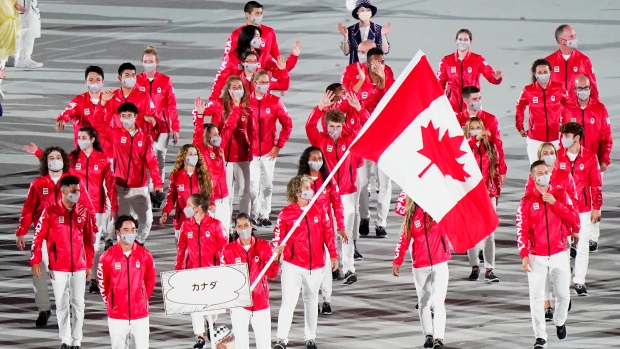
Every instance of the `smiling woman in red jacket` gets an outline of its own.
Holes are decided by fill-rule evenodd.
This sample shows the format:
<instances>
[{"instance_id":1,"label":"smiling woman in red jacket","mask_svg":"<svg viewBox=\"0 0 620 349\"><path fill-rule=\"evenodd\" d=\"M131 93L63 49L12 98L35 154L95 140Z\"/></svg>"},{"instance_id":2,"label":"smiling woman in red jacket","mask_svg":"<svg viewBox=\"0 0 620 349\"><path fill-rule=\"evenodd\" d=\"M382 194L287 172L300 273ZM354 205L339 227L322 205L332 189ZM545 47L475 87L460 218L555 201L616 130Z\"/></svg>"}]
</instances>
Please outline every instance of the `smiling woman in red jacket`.
<instances>
[{"instance_id":1,"label":"smiling woman in red jacket","mask_svg":"<svg viewBox=\"0 0 620 349\"><path fill-rule=\"evenodd\" d=\"M449 276L448 261L451 257L447 235L435 221L407 195L405 206L405 218L402 226L401 237L396 249L393 264L393 275L398 277L407 250L412 246L413 266L414 281L419 304L418 310L423 333L426 337L423 348L443 349L446 318L445 300L446 296ZM434 318L431 314L431 305L434 311Z\"/></svg>"}]
</instances>

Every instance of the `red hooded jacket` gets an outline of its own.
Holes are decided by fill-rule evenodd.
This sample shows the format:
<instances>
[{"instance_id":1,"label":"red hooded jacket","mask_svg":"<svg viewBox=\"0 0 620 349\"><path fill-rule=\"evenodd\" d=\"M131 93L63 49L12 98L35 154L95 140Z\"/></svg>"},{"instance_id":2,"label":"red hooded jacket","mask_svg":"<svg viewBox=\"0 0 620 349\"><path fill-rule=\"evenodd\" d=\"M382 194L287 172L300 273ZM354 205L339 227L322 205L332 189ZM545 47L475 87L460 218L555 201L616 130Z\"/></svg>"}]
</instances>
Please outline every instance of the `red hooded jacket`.
<instances>
[{"instance_id":1,"label":"red hooded jacket","mask_svg":"<svg viewBox=\"0 0 620 349\"><path fill-rule=\"evenodd\" d=\"M500 164L499 171L500 175L504 175L507 173L507 169L505 161L505 154L498 121L494 115L480 109L475 116L481 119L485 129L490 131L491 135L488 140L494 144L495 144ZM471 117L466 108L463 112L457 113L457 118L464 132L465 128L465 125ZM471 142L469 146L472 146Z\"/></svg>"},{"instance_id":2,"label":"red hooded jacket","mask_svg":"<svg viewBox=\"0 0 620 349\"><path fill-rule=\"evenodd\" d=\"M259 157L267 155L271 150L275 146L282 149L289 138L293 128L292 120L284 104L280 98L268 92L261 99L257 99L255 95L251 95L250 100L254 114L254 122L257 128L254 134L254 147L253 156ZM276 136L277 130L276 120L281 124L281 130L277 138Z\"/></svg>"},{"instance_id":3,"label":"red hooded jacket","mask_svg":"<svg viewBox=\"0 0 620 349\"><path fill-rule=\"evenodd\" d=\"M552 71L551 80L559 83L568 91L568 96L572 99L577 97L574 89L576 78L580 75L587 75L591 84L593 97L598 98L598 94L596 78L591 61L585 54L575 49L572 52L568 60L564 58L560 50L559 49L545 58L552 64Z\"/></svg>"},{"instance_id":4,"label":"red hooded jacket","mask_svg":"<svg viewBox=\"0 0 620 349\"><path fill-rule=\"evenodd\" d=\"M201 191L198 179L198 175L195 173L190 176L183 167L170 175L168 193L166 197L166 203L161 213L171 214L172 209L176 207L173 224L175 230L180 230L182 223L187 219L182 210L187 206L187 201L192 194L200 193Z\"/></svg>"},{"instance_id":5,"label":"red hooded jacket","mask_svg":"<svg viewBox=\"0 0 620 349\"><path fill-rule=\"evenodd\" d=\"M212 183L213 191L211 197L212 205L216 200L220 200L228 197L228 189L226 179L226 162L224 158L223 152L220 147L209 147L204 145L204 126L203 122L204 118L194 115L193 119L194 125L193 143L201 153L209 170Z\"/></svg>"},{"instance_id":6,"label":"red hooded jacket","mask_svg":"<svg viewBox=\"0 0 620 349\"><path fill-rule=\"evenodd\" d=\"M333 179L331 181L317 199L315 204L325 208L332 210L335 216L336 224L338 231L345 231L344 218L344 210L338 186ZM312 187L315 193L318 191L323 184L323 178L320 174L313 182Z\"/></svg>"},{"instance_id":7,"label":"red hooded jacket","mask_svg":"<svg viewBox=\"0 0 620 349\"><path fill-rule=\"evenodd\" d=\"M75 96L63 111L57 117L56 121L62 120L66 122L72 121L74 133L74 144L77 149L78 146L77 140L80 127L93 126L93 120L92 120L95 110L96 104L92 103L89 92L88 92ZM106 140L100 139L103 148L110 147Z\"/></svg>"},{"instance_id":8,"label":"red hooded jacket","mask_svg":"<svg viewBox=\"0 0 620 349\"><path fill-rule=\"evenodd\" d=\"M527 132L527 136L531 139L542 142L549 142L559 140L559 128L563 121L563 105L566 101L567 95L566 91L559 83L551 81L544 90L538 82L525 86L517 102L516 109L516 127L518 131L524 130L525 107L529 108L529 118Z\"/></svg>"},{"instance_id":9,"label":"red hooded jacket","mask_svg":"<svg viewBox=\"0 0 620 349\"><path fill-rule=\"evenodd\" d=\"M570 171L574 180L577 199L574 205L579 213L589 212L592 210L600 210L603 202L602 193L602 183L600 170L596 155L583 147L582 146L574 162L568 158L567 149L559 149L557 157L556 165L561 170Z\"/></svg>"},{"instance_id":10,"label":"red hooded jacket","mask_svg":"<svg viewBox=\"0 0 620 349\"><path fill-rule=\"evenodd\" d=\"M257 25L261 30L261 51L268 53L273 57L279 57L280 53L275 31L274 29L270 27L263 24ZM226 63L229 53L233 52L237 47L239 35L242 29L249 24L244 24L238 28L233 31L229 36L227 40L222 60Z\"/></svg>"},{"instance_id":11,"label":"red hooded jacket","mask_svg":"<svg viewBox=\"0 0 620 349\"><path fill-rule=\"evenodd\" d=\"M613 140L609 116L606 107L598 99L590 98L589 103L582 109L575 99L568 101L564 106L564 115L563 122L576 122L580 124L584 127L584 135L581 144L588 150L598 156L599 163L603 163L609 165L611 161L610 155L613 143Z\"/></svg>"},{"instance_id":12,"label":"red hooded jacket","mask_svg":"<svg viewBox=\"0 0 620 349\"><path fill-rule=\"evenodd\" d=\"M178 115L176 98L172 82L170 77L157 71L153 80L148 79L146 71L136 76L136 83L141 91L144 86L149 97L153 103L157 118L161 123L158 128L159 133L180 132L180 124Z\"/></svg>"},{"instance_id":13,"label":"red hooded jacket","mask_svg":"<svg viewBox=\"0 0 620 349\"><path fill-rule=\"evenodd\" d=\"M184 221L181 227L177 249L177 256L175 266L175 270L199 268L215 266L219 265L222 249L228 242L228 236L226 227L218 220L206 214L199 225L193 217Z\"/></svg>"}]
</instances>

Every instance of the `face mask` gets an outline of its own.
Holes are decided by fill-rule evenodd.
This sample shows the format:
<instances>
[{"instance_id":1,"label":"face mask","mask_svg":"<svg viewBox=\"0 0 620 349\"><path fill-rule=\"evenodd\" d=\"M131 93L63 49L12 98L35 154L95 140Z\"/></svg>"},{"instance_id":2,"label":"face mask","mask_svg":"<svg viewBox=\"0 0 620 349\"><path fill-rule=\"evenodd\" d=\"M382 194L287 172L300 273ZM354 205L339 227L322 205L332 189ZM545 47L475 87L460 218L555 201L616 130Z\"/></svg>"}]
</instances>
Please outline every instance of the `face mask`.
<instances>
[{"instance_id":1,"label":"face mask","mask_svg":"<svg viewBox=\"0 0 620 349\"><path fill-rule=\"evenodd\" d=\"M590 90L584 90L580 91L577 91L577 95L580 100L585 101L589 98L590 94Z\"/></svg>"},{"instance_id":2,"label":"face mask","mask_svg":"<svg viewBox=\"0 0 620 349\"><path fill-rule=\"evenodd\" d=\"M569 148L575 143L573 138L562 138L562 140L561 140L563 148L567 149Z\"/></svg>"},{"instance_id":3,"label":"face mask","mask_svg":"<svg viewBox=\"0 0 620 349\"><path fill-rule=\"evenodd\" d=\"M308 164L312 170L317 171L319 171L323 165L323 162L321 161L308 161Z\"/></svg>"},{"instance_id":4,"label":"face mask","mask_svg":"<svg viewBox=\"0 0 620 349\"><path fill-rule=\"evenodd\" d=\"M536 77L537 81L541 84L545 84L549 82L550 78L550 74L548 73L544 74L537 74Z\"/></svg>"},{"instance_id":5,"label":"face mask","mask_svg":"<svg viewBox=\"0 0 620 349\"><path fill-rule=\"evenodd\" d=\"M362 53L358 51L358 60L360 64L364 64L367 63L367 54Z\"/></svg>"},{"instance_id":6,"label":"face mask","mask_svg":"<svg viewBox=\"0 0 620 349\"><path fill-rule=\"evenodd\" d=\"M537 176L535 179L536 183L541 186L545 187L549 185L550 179L550 175L546 174L545 175Z\"/></svg>"},{"instance_id":7,"label":"face mask","mask_svg":"<svg viewBox=\"0 0 620 349\"><path fill-rule=\"evenodd\" d=\"M183 212L187 218L191 218L194 217L195 213L192 207L186 206L183 211Z\"/></svg>"},{"instance_id":8,"label":"face mask","mask_svg":"<svg viewBox=\"0 0 620 349\"><path fill-rule=\"evenodd\" d=\"M471 44L470 43L469 41L457 41L456 44L459 51L465 51L469 49Z\"/></svg>"},{"instance_id":9,"label":"face mask","mask_svg":"<svg viewBox=\"0 0 620 349\"><path fill-rule=\"evenodd\" d=\"M98 93L101 91L103 84L87 84L88 90L92 93Z\"/></svg>"},{"instance_id":10,"label":"face mask","mask_svg":"<svg viewBox=\"0 0 620 349\"><path fill-rule=\"evenodd\" d=\"M67 200L72 203L75 204L78 202L80 195L79 193L67 193L66 196Z\"/></svg>"},{"instance_id":11,"label":"face mask","mask_svg":"<svg viewBox=\"0 0 620 349\"><path fill-rule=\"evenodd\" d=\"M81 150L85 150L89 148L90 148L91 144L92 144L90 140L86 139L87 140L78 139L78 145Z\"/></svg>"},{"instance_id":12,"label":"face mask","mask_svg":"<svg viewBox=\"0 0 620 349\"><path fill-rule=\"evenodd\" d=\"M198 160L198 156L196 155L187 155L186 158L186 163L191 166L196 166Z\"/></svg>"},{"instance_id":13,"label":"face mask","mask_svg":"<svg viewBox=\"0 0 620 349\"><path fill-rule=\"evenodd\" d=\"M265 85L256 85L256 88L258 92L262 94L266 94L268 92L269 88L269 84Z\"/></svg>"},{"instance_id":14,"label":"face mask","mask_svg":"<svg viewBox=\"0 0 620 349\"><path fill-rule=\"evenodd\" d=\"M556 155L544 155L542 159L545 163L546 166L551 166L555 163L556 159Z\"/></svg>"},{"instance_id":15,"label":"face mask","mask_svg":"<svg viewBox=\"0 0 620 349\"><path fill-rule=\"evenodd\" d=\"M478 102L470 102L469 104L470 108L471 108L475 111L479 111L481 108L481 101L476 101Z\"/></svg>"},{"instance_id":16,"label":"face mask","mask_svg":"<svg viewBox=\"0 0 620 349\"><path fill-rule=\"evenodd\" d=\"M243 63L243 65L244 69L248 71L253 73L256 69L257 69L258 65L257 63Z\"/></svg>"},{"instance_id":17,"label":"face mask","mask_svg":"<svg viewBox=\"0 0 620 349\"><path fill-rule=\"evenodd\" d=\"M482 132L482 130L470 130L469 133L470 133L470 137L475 137L479 136Z\"/></svg>"},{"instance_id":18,"label":"face mask","mask_svg":"<svg viewBox=\"0 0 620 349\"><path fill-rule=\"evenodd\" d=\"M571 39L566 41L566 46L571 48L576 49L578 46L578 39Z\"/></svg>"},{"instance_id":19,"label":"face mask","mask_svg":"<svg viewBox=\"0 0 620 349\"><path fill-rule=\"evenodd\" d=\"M258 49L261 47L262 42L261 38L258 38L256 37L251 40L250 44L253 48Z\"/></svg>"},{"instance_id":20,"label":"face mask","mask_svg":"<svg viewBox=\"0 0 620 349\"><path fill-rule=\"evenodd\" d=\"M122 234L121 233L120 238L125 244L129 245L132 245L134 242L137 236L137 234L133 233L129 233L127 234Z\"/></svg>"},{"instance_id":21,"label":"face mask","mask_svg":"<svg viewBox=\"0 0 620 349\"><path fill-rule=\"evenodd\" d=\"M209 141L210 144L215 147L219 147L221 143L222 139L220 136L215 136L217 137L211 137Z\"/></svg>"},{"instance_id":22,"label":"face mask","mask_svg":"<svg viewBox=\"0 0 620 349\"><path fill-rule=\"evenodd\" d=\"M251 228L247 228L249 229L237 230L237 234L238 234L240 238L245 239L243 240L250 238L252 233L252 229Z\"/></svg>"},{"instance_id":23,"label":"face mask","mask_svg":"<svg viewBox=\"0 0 620 349\"><path fill-rule=\"evenodd\" d=\"M312 189L307 189L309 190L303 190L301 193L300 197L305 200L312 200L314 193Z\"/></svg>"},{"instance_id":24,"label":"face mask","mask_svg":"<svg viewBox=\"0 0 620 349\"><path fill-rule=\"evenodd\" d=\"M240 99L242 98L244 94L244 90L242 89L238 90L231 90L232 94L238 99Z\"/></svg>"},{"instance_id":25,"label":"face mask","mask_svg":"<svg viewBox=\"0 0 620 349\"><path fill-rule=\"evenodd\" d=\"M124 119L126 118L121 118L121 121L125 129L128 129L132 127L135 123L135 119L133 116L132 118Z\"/></svg>"},{"instance_id":26,"label":"face mask","mask_svg":"<svg viewBox=\"0 0 620 349\"><path fill-rule=\"evenodd\" d=\"M150 73L151 73L156 70L156 63L143 63L143 65L145 72Z\"/></svg>"},{"instance_id":27,"label":"face mask","mask_svg":"<svg viewBox=\"0 0 620 349\"><path fill-rule=\"evenodd\" d=\"M358 14L359 19L363 21L368 21L372 16L372 11L366 11Z\"/></svg>"},{"instance_id":28,"label":"face mask","mask_svg":"<svg viewBox=\"0 0 620 349\"><path fill-rule=\"evenodd\" d=\"M253 22L253 23L258 25L262 23L263 17L262 15L258 16L251 16L251 22Z\"/></svg>"},{"instance_id":29,"label":"face mask","mask_svg":"<svg viewBox=\"0 0 620 349\"><path fill-rule=\"evenodd\" d=\"M62 160L54 159L56 160L48 161L48 169L53 172L58 172L62 170L64 165Z\"/></svg>"},{"instance_id":30,"label":"face mask","mask_svg":"<svg viewBox=\"0 0 620 349\"><path fill-rule=\"evenodd\" d=\"M341 133L342 129L328 129L328 134L333 138L338 138Z\"/></svg>"},{"instance_id":31,"label":"face mask","mask_svg":"<svg viewBox=\"0 0 620 349\"><path fill-rule=\"evenodd\" d=\"M122 83L125 87L129 88L133 88L134 87L136 82L136 78L124 78L122 79Z\"/></svg>"}]
</instances>

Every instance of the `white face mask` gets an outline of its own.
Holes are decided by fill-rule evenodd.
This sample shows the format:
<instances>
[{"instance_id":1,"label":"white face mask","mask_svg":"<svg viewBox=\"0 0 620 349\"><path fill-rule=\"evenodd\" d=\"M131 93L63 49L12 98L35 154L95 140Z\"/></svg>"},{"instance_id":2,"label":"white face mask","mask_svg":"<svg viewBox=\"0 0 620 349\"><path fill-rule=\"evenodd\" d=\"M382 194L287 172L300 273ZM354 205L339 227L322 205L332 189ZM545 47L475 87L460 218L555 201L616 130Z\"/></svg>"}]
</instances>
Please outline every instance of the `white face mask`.
<instances>
[{"instance_id":1,"label":"white face mask","mask_svg":"<svg viewBox=\"0 0 620 349\"><path fill-rule=\"evenodd\" d=\"M578 97L581 101L587 101L590 95L590 90L581 90L583 91L578 91L576 92Z\"/></svg>"},{"instance_id":2,"label":"white face mask","mask_svg":"<svg viewBox=\"0 0 620 349\"><path fill-rule=\"evenodd\" d=\"M150 73L151 73L156 70L157 63L143 63L143 65L145 72Z\"/></svg>"},{"instance_id":3,"label":"white face mask","mask_svg":"<svg viewBox=\"0 0 620 349\"><path fill-rule=\"evenodd\" d=\"M78 139L78 145L81 150L85 150L91 147L92 144L90 140L86 139Z\"/></svg>"},{"instance_id":4,"label":"white face mask","mask_svg":"<svg viewBox=\"0 0 620 349\"><path fill-rule=\"evenodd\" d=\"M358 13L358 16L361 21L369 21L372 16L372 11L366 11Z\"/></svg>"},{"instance_id":5,"label":"white face mask","mask_svg":"<svg viewBox=\"0 0 620 349\"><path fill-rule=\"evenodd\" d=\"M538 176L535 179L536 183L541 186L544 187L548 186L550 182L550 176L549 174L546 174Z\"/></svg>"},{"instance_id":6,"label":"white face mask","mask_svg":"<svg viewBox=\"0 0 620 349\"><path fill-rule=\"evenodd\" d=\"M132 88L134 87L136 82L136 78L134 77L130 78L123 78L122 81L123 86L124 86L127 88Z\"/></svg>"},{"instance_id":7,"label":"white face mask","mask_svg":"<svg viewBox=\"0 0 620 349\"><path fill-rule=\"evenodd\" d=\"M243 68L249 72L253 73L257 69L258 65L257 63L243 63Z\"/></svg>"},{"instance_id":8,"label":"white face mask","mask_svg":"<svg viewBox=\"0 0 620 349\"><path fill-rule=\"evenodd\" d=\"M121 240L126 244L128 245L132 245L134 242L137 236L137 234L135 233L127 233L129 234L125 234L117 235L117 240Z\"/></svg>"},{"instance_id":9,"label":"white face mask","mask_svg":"<svg viewBox=\"0 0 620 349\"><path fill-rule=\"evenodd\" d=\"M360 64L364 64L367 63L367 54L362 53L358 51L358 60Z\"/></svg>"},{"instance_id":10,"label":"white face mask","mask_svg":"<svg viewBox=\"0 0 620 349\"><path fill-rule=\"evenodd\" d=\"M463 41L457 40L456 43L458 50L464 52L462 51L467 51L470 47L471 44L470 41Z\"/></svg>"},{"instance_id":11,"label":"white face mask","mask_svg":"<svg viewBox=\"0 0 620 349\"><path fill-rule=\"evenodd\" d=\"M235 97L239 99L241 99L242 98L244 94L244 90L242 89L238 90L230 90Z\"/></svg>"},{"instance_id":12,"label":"white face mask","mask_svg":"<svg viewBox=\"0 0 620 349\"><path fill-rule=\"evenodd\" d=\"M549 82L550 78L550 73L546 73L544 74L537 74L536 77L537 81L541 84L546 84Z\"/></svg>"},{"instance_id":13,"label":"white face mask","mask_svg":"<svg viewBox=\"0 0 620 349\"><path fill-rule=\"evenodd\" d=\"M48 169L53 172L58 172L62 170L64 165L63 160L55 159L51 161L48 161Z\"/></svg>"},{"instance_id":14,"label":"white face mask","mask_svg":"<svg viewBox=\"0 0 620 349\"><path fill-rule=\"evenodd\" d=\"M192 207L186 206L183 211L183 212L187 218L191 218L194 217L195 213Z\"/></svg>"},{"instance_id":15,"label":"white face mask","mask_svg":"<svg viewBox=\"0 0 620 349\"><path fill-rule=\"evenodd\" d=\"M258 16L251 16L250 21L258 25L262 23L263 17L262 15Z\"/></svg>"},{"instance_id":16,"label":"white face mask","mask_svg":"<svg viewBox=\"0 0 620 349\"><path fill-rule=\"evenodd\" d=\"M186 163L190 166L196 166L198 159L198 155L187 155L186 158Z\"/></svg>"},{"instance_id":17,"label":"white face mask","mask_svg":"<svg viewBox=\"0 0 620 349\"><path fill-rule=\"evenodd\" d=\"M268 92L269 88L269 84L263 85L265 84L260 84L262 85L256 85L256 89L259 93L264 94L266 94Z\"/></svg>"},{"instance_id":18,"label":"white face mask","mask_svg":"<svg viewBox=\"0 0 620 349\"><path fill-rule=\"evenodd\" d=\"M556 155L554 154L550 154L552 155L544 155L542 158L542 159L545 163L546 166L551 166L555 163L556 159Z\"/></svg>"},{"instance_id":19,"label":"white face mask","mask_svg":"<svg viewBox=\"0 0 620 349\"><path fill-rule=\"evenodd\" d=\"M480 129L476 130L471 130L469 131L470 135L470 137L475 137L479 136L482 132L482 130L478 130Z\"/></svg>"},{"instance_id":20,"label":"white face mask","mask_svg":"<svg viewBox=\"0 0 620 349\"><path fill-rule=\"evenodd\" d=\"M75 192L77 193L67 193L66 196L67 200L72 203L75 204L79 201L80 193Z\"/></svg>"},{"instance_id":21,"label":"white face mask","mask_svg":"<svg viewBox=\"0 0 620 349\"><path fill-rule=\"evenodd\" d=\"M323 162L321 161L308 161L308 164L312 170L317 171L319 171L323 165Z\"/></svg>"},{"instance_id":22,"label":"white face mask","mask_svg":"<svg viewBox=\"0 0 620 349\"><path fill-rule=\"evenodd\" d=\"M97 83L93 84L87 84L88 90L92 93L98 93L102 90L103 84L100 84Z\"/></svg>"},{"instance_id":23,"label":"white face mask","mask_svg":"<svg viewBox=\"0 0 620 349\"><path fill-rule=\"evenodd\" d=\"M576 49L578 46L578 40L576 37L575 39L567 40L566 42L566 46L571 48Z\"/></svg>"},{"instance_id":24,"label":"white face mask","mask_svg":"<svg viewBox=\"0 0 620 349\"><path fill-rule=\"evenodd\" d=\"M238 234L240 238L245 239L243 240L250 238L252 233L252 229L250 228L246 228L248 229L238 230L237 229L237 234Z\"/></svg>"},{"instance_id":25,"label":"white face mask","mask_svg":"<svg viewBox=\"0 0 620 349\"><path fill-rule=\"evenodd\" d=\"M479 111L481 108L481 101L473 101L469 103L470 108L471 108L475 111Z\"/></svg>"},{"instance_id":26,"label":"white face mask","mask_svg":"<svg viewBox=\"0 0 620 349\"><path fill-rule=\"evenodd\" d=\"M250 43L251 46L256 49L260 49L262 42L261 38L257 37L256 37L252 39Z\"/></svg>"},{"instance_id":27,"label":"white face mask","mask_svg":"<svg viewBox=\"0 0 620 349\"><path fill-rule=\"evenodd\" d=\"M215 147L219 147L221 144L222 138L219 136L214 136L216 137L211 137L209 141L210 144Z\"/></svg>"},{"instance_id":28,"label":"white face mask","mask_svg":"<svg viewBox=\"0 0 620 349\"><path fill-rule=\"evenodd\" d=\"M305 200L312 200L312 199L314 195L314 191L311 189L307 189L309 190L302 190L300 197Z\"/></svg>"},{"instance_id":29,"label":"white face mask","mask_svg":"<svg viewBox=\"0 0 620 349\"><path fill-rule=\"evenodd\" d=\"M135 117L131 117L133 118L121 118L121 121L126 130L127 129L132 128L135 123Z\"/></svg>"},{"instance_id":30,"label":"white face mask","mask_svg":"<svg viewBox=\"0 0 620 349\"><path fill-rule=\"evenodd\" d=\"M575 142L574 143L574 138L562 138L561 142L563 147L563 148L567 149L571 147Z\"/></svg>"}]
</instances>

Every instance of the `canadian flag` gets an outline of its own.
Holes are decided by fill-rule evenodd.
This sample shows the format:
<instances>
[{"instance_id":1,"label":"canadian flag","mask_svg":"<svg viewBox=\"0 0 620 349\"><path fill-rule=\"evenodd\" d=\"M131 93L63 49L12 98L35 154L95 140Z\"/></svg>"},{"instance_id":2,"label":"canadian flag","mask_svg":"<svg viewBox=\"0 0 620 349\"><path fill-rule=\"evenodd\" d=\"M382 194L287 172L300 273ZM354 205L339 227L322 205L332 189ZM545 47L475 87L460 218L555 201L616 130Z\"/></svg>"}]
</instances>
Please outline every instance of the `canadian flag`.
<instances>
[{"instance_id":1,"label":"canadian flag","mask_svg":"<svg viewBox=\"0 0 620 349\"><path fill-rule=\"evenodd\" d=\"M478 166L448 100L444 94L424 53L419 51L383 98L349 150L364 158L372 160L446 231L455 252L462 254L492 233L498 225L498 217L491 203Z\"/></svg>"}]
</instances>

